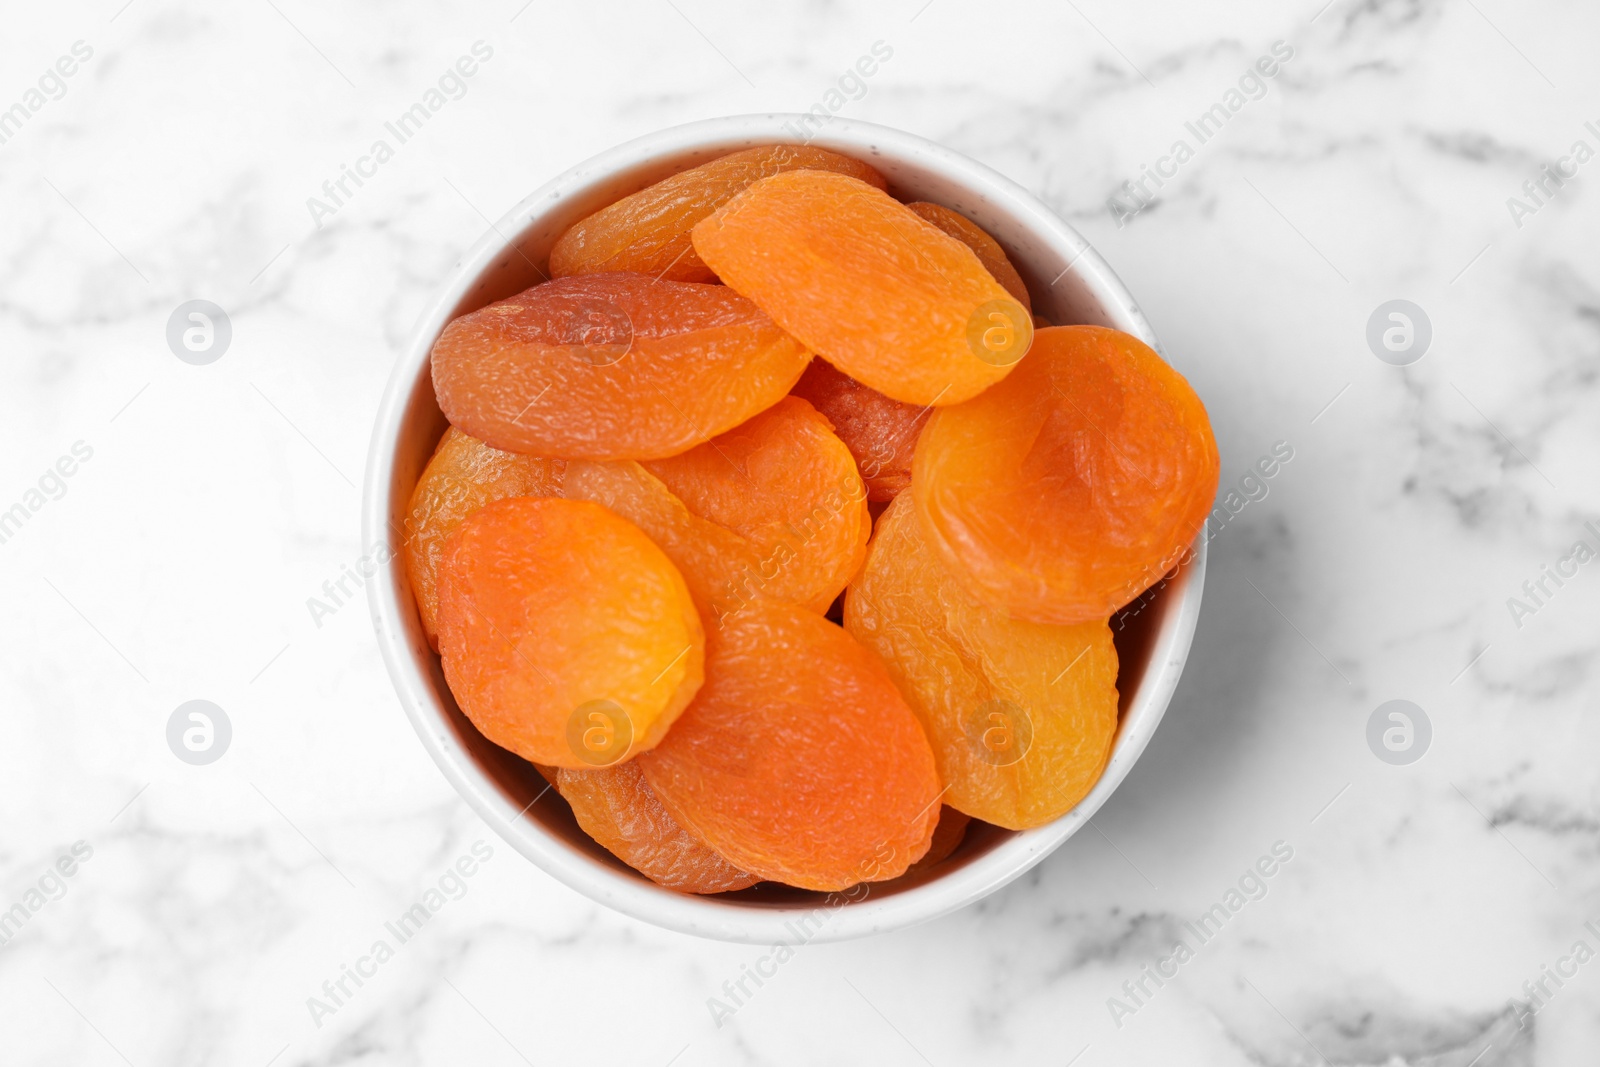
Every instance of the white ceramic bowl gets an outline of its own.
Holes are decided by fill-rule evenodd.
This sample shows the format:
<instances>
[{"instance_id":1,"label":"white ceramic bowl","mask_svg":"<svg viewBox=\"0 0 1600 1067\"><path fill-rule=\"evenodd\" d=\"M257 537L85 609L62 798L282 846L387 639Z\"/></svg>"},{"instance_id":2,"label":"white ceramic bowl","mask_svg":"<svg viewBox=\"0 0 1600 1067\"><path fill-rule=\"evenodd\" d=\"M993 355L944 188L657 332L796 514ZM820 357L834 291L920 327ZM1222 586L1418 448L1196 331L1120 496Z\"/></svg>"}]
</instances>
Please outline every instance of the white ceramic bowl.
<instances>
[{"instance_id":1,"label":"white ceramic bowl","mask_svg":"<svg viewBox=\"0 0 1600 1067\"><path fill-rule=\"evenodd\" d=\"M367 467L364 506L364 545L387 545L392 556L367 585L377 639L398 694L425 747L454 787L507 842L555 878L592 900L665 928L728 941L769 944L778 939L842 940L905 927L947 914L995 891L1028 870L1084 825L1121 783L1153 734L1179 679L1200 607L1205 562L1203 536L1194 545L1194 560L1141 604L1117 631L1122 718L1110 763L1096 787L1074 810L1049 825L1021 833L976 825L953 857L909 885L875 886L855 900L766 885L723 896L689 896L662 889L619 862L580 831L564 803L529 764L485 740L461 713L423 636L398 548L410 492L446 425L431 385L429 351L449 320L538 283L554 240L578 218L666 176L747 146L796 142L803 116L769 113L707 120L654 133L609 150L558 176L517 205L467 253L426 310L393 373L378 414ZM1160 349L1146 319L1120 281L1083 238L1022 187L951 149L898 130L834 117L809 142L864 160L883 173L898 198L939 202L966 215L1000 242L1030 288L1037 313L1055 324L1099 324L1127 331Z\"/></svg>"}]
</instances>

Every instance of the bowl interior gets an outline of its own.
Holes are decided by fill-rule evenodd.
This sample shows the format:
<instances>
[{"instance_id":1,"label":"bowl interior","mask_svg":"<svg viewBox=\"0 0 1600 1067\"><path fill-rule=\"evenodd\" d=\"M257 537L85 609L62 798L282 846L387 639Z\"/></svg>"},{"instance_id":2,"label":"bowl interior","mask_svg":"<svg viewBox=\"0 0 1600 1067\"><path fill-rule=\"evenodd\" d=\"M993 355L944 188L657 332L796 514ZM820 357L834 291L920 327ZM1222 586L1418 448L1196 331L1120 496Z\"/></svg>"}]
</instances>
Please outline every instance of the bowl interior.
<instances>
[{"instance_id":1,"label":"bowl interior","mask_svg":"<svg viewBox=\"0 0 1600 1067\"><path fill-rule=\"evenodd\" d=\"M829 923L818 939L847 937L934 917L982 895L1026 870L1073 832L1118 784L1159 720L1188 648L1204 565L1204 545L1197 540L1194 561L1130 606L1112 623L1120 660L1121 721L1112 760L1100 784L1075 810L1049 826L1017 834L975 822L957 853L923 876L874 886L867 896L850 902L768 883L717 897L689 897L659 888L621 863L579 829L567 806L529 763L484 739L459 710L421 628L399 553L409 496L446 425L433 391L427 353L448 320L546 280L549 248L570 225L595 210L668 175L747 146L800 141L790 127L796 115L717 120L671 130L622 146L573 169L519 204L460 264L455 280L419 324L412 348L398 365L379 419L368 475L368 543L386 544L393 555L371 586L374 621L398 690L423 740L454 785L515 847L568 884L625 912L678 929L731 940L765 942L794 918L826 907ZM1156 346L1150 327L1113 274L1079 236L1022 189L964 157L899 131L837 119L809 143L861 158L882 171L898 199L935 201L962 213L998 239L1030 288L1037 314L1056 324L1099 324L1127 331Z\"/></svg>"}]
</instances>

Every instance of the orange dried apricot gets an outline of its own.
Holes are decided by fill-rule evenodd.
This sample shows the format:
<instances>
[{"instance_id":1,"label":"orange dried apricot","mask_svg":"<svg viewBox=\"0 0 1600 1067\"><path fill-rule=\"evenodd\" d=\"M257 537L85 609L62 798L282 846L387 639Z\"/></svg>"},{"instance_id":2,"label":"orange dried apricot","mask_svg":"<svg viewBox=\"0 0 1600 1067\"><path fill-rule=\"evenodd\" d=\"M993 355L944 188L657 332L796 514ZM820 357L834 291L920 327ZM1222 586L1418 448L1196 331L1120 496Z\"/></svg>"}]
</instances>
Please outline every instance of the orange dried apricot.
<instances>
[{"instance_id":1,"label":"orange dried apricot","mask_svg":"<svg viewBox=\"0 0 1600 1067\"><path fill-rule=\"evenodd\" d=\"M856 461L871 501L888 501L910 484L912 459L918 434L932 409L928 406L918 407L892 399L851 378L823 360L813 360L791 393L809 402L829 421Z\"/></svg>"},{"instance_id":2,"label":"orange dried apricot","mask_svg":"<svg viewBox=\"0 0 1600 1067\"><path fill-rule=\"evenodd\" d=\"M1118 721L1117 656L1106 619L1060 627L1011 619L968 594L927 544L912 497L902 494L880 518L863 571L846 595L846 630L879 655L925 729L946 787L945 803L973 817L1016 831L1045 824L1069 810L1095 785L1108 760Z\"/></svg>"},{"instance_id":3,"label":"orange dried apricot","mask_svg":"<svg viewBox=\"0 0 1600 1067\"><path fill-rule=\"evenodd\" d=\"M658 884L686 893L713 894L745 888L761 880L755 876L739 870L676 822L658 800L635 761L590 770L560 769L558 791L570 806L580 827L611 853Z\"/></svg>"},{"instance_id":4,"label":"orange dried apricot","mask_svg":"<svg viewBox=\"0 0 1600 1067\"><path fill-rule=\"evenodd\" d=\"M437 652L437 571L439 556L447 539L472 512L495 500L519 496L549 496L558 494L563 462L498 451L452 426L447 429L413 490L405 522L405 562L423 629L430 644Z\"/></svg>"},{"instance_id":5,"label":"orange dried apricot","mask_svg":"<svg viewBox=\"0 0 1600 1067\"><path fill-rule=\"evenodd\" d=\"M803 888L830 891L899 875L927 851L938 818L941 787L927 738L878 658L833 623L793 605L765 601L745 609L708 634L705 686L662 743L637 761L659 799L676 820L740 870Z\"/></svg>"},{"instance_id":6,"label":"orange dried apricot","mask_svg":"<svg viewBox=\"0 0 1600 1067\"><path fill-rule=\"evenodd\" d=\"M432 376L441 409L454 425L498 449L566 459L640 459L674 455L726 431L775 403L798 379L811 355L750 301L724 286L661 281L633 273L606 273L556 279L457 318L446 327L432 352Z\"/></svg>"},{"instance_id":7,"label":"orange dried apricot","mask_svg":"<svg viewBox=\"0 0 1600 1067\"><path fill-rule=\"evenodd\" d=\"M943 232L967 245L974 252L993 278L997 281L1031 313L1032 308L1030 296L1024 282L998 242L984 230L956 211L932 202L914 202L905 205L914 213Z\"/></svg>"},{"instance_id":8,"label":"orange dried apricot","mask_svg":"<svg viewBox=\"0 0 1600 1067\"><path fill-rule=\"evenodd\" d=\"M756 182L693 228L694 247L724 282L764 309L782 328L850 376L899 401L917 405L959 403L1002 379L1027 350L1033 327L1027 311L991 276L972 249L936 228L884 192L845 174L794 170Z\"/></svg>"},{"instance_id":9,"label":"orange dried apricot","mask_svg":"<svg viewBox=\"0 0 1600 1067\"><path fill-rule=\"evenodd\" d=\"M643 463L692 513L745 537L759 553L756 566L733 575L732 596L739 604L760 596L790 602L824 613L861 565L871 525L864 485L851 454L826 420L807 401L790 395L735 429L678 456Z\"/></svg>"},{"instance_id":10,"label":"orange dried apricot","mask_svg":"<svg viewBox=\"0 0 1600 1067\"><path fill-rule=\"evenodd\" d=\"M854 159L810 146L774 145L735 152L667 178L591 214L567 230L551 249L549 263L552 277L603 271L638 271L668 280L699 282L715 281L715 276L694 251L689 236L693 226L753 182L777 173L802 168L845 173L883 190L887 183L876 170Z\"/></svg>"},{"instance_id":11,"label":"orange dried apricot","mask_svg":"<svg viewBox=\"0 0 1600 1067\"><path fill-rule=\"evenodd\" d=\"M717 619L736 609L743 599L734 585L743 575L760 573L762 554L748 538L691 512L657 477L635 461L600 462L572 461L568 464L562 490L564 497L598 502L639 527L656 543L679 570L705 619Z\"/></svg>"},{"instance_id":12,"label":"orange dried apricot","mask_svg":"<svg viewBox=\"0 0 1600 1067\"><path fill-rule=\"evenodd\" d=\"M637 527L597 504L562 499L518 497L493 502L468 517L446 544L439 566L439 641L444 674L463 712L487 739L535 763L578 768L613 763L655 746L697 691L703 679L704 640L702 627L684 579L659 548Z\"/></svg>"},{"instance_id":13,"label":"orange dried apricot","mask_svg":"<svg viewBox=\"0 0 1600 1067\"><path fill-rule=\"evenodd\" d=\"M939 820L935 828L928 851L906 871L906 876L914 876L933 868L953 854L963 841L971 821L970 816L948 805L942 805Z\"/></svg>"},{"instance_id":14,"label":"orange dried apricot","mask_svg":"<svg viewBox=\"0 0 1600 1067\"><path fill-rule=\"evenodd\" d=\"M1205 408L1186 380L1136 337L1096 326L1064 326L1038 330L1030 354L1006 381L963 405L936 411L918 438L911 491L930 544L970 593L1019 619L1062 624L1104 619L1142 593L1179 562L1203 524L1218 485L1219 458Z\"/></svg>"}]
</instances>

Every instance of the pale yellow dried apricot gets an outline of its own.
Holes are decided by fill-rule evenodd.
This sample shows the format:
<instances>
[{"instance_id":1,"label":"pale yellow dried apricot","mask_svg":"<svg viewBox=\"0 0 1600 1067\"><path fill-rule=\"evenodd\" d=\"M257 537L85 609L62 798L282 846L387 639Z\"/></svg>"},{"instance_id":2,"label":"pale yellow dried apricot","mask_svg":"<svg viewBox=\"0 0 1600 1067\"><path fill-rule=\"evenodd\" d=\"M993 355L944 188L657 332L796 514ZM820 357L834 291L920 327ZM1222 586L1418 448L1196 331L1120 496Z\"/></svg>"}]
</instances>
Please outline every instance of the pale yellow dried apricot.
<instances>
[{"instance_id":1,"label":"pale yellow dried apricot","mask_svg":"<svg viewBox=\"0 0 1600 1067\"><path fill-rule=\"evenodd\" d=\"M880 517L863 571L846 593L845 629L880 656L927 732L945 786L945 803L973 817L1016 831L1041 825L1063 815L1088 793L1105 768L1118 724L1117 656L1106 620L1059 627L1010 619L968 594L926 543L911 496L902 494Z\"/></svg>"}]
</instances>

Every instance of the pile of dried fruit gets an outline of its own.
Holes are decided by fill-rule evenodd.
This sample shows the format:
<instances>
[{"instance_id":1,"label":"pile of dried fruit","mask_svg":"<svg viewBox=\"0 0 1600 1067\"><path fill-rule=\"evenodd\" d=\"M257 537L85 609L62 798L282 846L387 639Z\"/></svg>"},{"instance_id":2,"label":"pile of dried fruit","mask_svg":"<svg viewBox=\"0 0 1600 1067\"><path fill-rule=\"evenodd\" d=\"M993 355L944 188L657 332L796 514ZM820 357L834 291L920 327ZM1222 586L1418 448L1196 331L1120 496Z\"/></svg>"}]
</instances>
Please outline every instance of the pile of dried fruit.
<instances>
[{"instance_id":1,"label":"pile of dried fruit","mask_svg":"<svg viewBox=\"0 0 1600 1067\"><path fill-rule=\"evenodd\" d=\"M421 621L461 709L485 737L539 766L595 841L662 886L693 893L727 892L768 880L824 891L921 872L956 849L970 817L1012 830L1040 826L1071 809L1105 769L1118 723L1117 657L1107 619L1174 568L1204 520L1217 485L1218 457L1204 407L1185 381L1137 338L1095 326L1036 327L1026 286L998 243L963 216L933 203L899 203L871 166L819 149L775 145L738 152L668 178L579 221L554 244L549 281L451 321L431 353L436 396L451 425L413 492L405 553Z\"/></svg>"}]
</instances>

